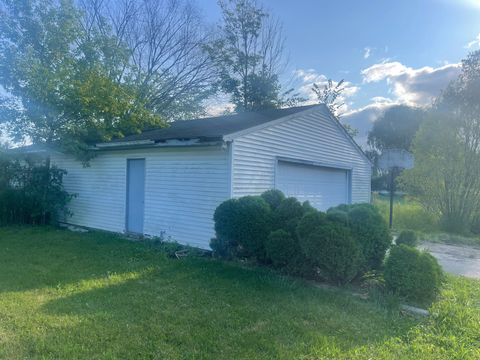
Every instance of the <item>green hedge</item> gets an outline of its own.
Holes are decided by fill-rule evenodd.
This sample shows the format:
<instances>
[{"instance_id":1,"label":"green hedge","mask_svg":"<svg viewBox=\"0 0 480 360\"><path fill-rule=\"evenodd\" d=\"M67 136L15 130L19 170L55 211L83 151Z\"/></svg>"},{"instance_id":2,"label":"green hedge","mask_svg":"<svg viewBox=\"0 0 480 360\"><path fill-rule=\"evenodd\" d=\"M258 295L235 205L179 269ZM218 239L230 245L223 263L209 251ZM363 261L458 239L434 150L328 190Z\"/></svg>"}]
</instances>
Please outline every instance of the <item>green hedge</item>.
<instances>
[{"instance_id":1,"label":"green hedge","mask_svg":"<svg viewBox=\"0 0 480 360\"><path fill-rule=\"evenodd\" d=\"M261 194L261 197L265 200L272 210L275 210L282 202L285 198L285 196L282 191L277 190L273 189L265 192Z\"/></svg>"},{"instance_id":2,"label":"green hedge","mask_svg":"<svg viewBox=\"0 0 480 360\"><path fill-rule=\"evenodd\" d=\"M278 229L270 233L266 240L265 245L266 254L267 258L275 268L284 268L295 263L300 252L298 241L296 239L292 234L282 229Z\"/></svg>"},{"instance_id":3,"label":"green hedge","mask_svg":"<svg viewBox=\"0 0 480 360\"><path fill-rule=\"evenodd\" d=\"M226 258L250 258L290 273L307 277L316 276L333 283L347 283L367 271L378 268L382 265L386 252L390 245L391 238L387 225L376 209L369 204L351 205L342 205L331 209L326 213L315 210L308 202L302 204L296 198L286 198L279 190L270 190L259 196L248 196L237 199L227 200L218 207L214 215L216 236L210 243L216 255Z\"/></svg>"},{"instance_id":4,"label":"green hedge","mask_svg":"<svg viewBox=\"0 0 480 360\"><path fill-rule=\"evenodd\" d=\"M258 196L247 196L237 199L231 199L224 202L218 206L214 214L216 238L211 241L211 246L215 253L220 256L224 255L253 257L260 261L265 261L265 254L264 243L271 230L272 218L272 212L270 207L264 199Z\"/></svg>"},{"instance_id":5,"label":"green hedge","mask_svg":"<svg viewBox=\"0 0 480 360\"><path fill-rule=\"evenodd\" d=\"M355 278L360 272L363 266L364 261L359 244L354 241L349 228L340 222L332 221L322 217L317 217L320 221L314 225L312 222L315 218L311 215L305 219L307 224L302 223L299 227L304 229L309 228L313 225L313 230L308 232L300 231L307 236L300 236L300 246L305 257L311 261L319 270L320 275L326 280L331 282L343 284L348 282Z\"/></svg>"},{"instance_id":6,"label":"green hedge","mask_svg":"<svg viewBox=\"0 0 480 360\"><path fill-rule=\"evenodd\" d=\"M355 240L360 244L365 262L366 270L378 269L382 266L385 255L392 243L392 239L386 222L377 209L372 204L354 204L352 205L342 205L328 210L329 217L334 217L342 221L347 223Z\"/></svg>"}]
</instances>

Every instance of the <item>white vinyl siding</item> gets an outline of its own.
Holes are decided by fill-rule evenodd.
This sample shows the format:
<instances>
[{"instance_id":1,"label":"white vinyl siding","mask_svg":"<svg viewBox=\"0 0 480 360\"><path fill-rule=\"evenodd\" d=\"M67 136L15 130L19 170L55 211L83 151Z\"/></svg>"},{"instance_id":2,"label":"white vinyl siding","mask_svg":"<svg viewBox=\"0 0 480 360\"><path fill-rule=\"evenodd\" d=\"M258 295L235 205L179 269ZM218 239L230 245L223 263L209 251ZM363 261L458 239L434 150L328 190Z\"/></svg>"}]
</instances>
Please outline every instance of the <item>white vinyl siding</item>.
<instances>
[{"instance_id":1,"label":"white vinyl siding","mask_svg":"<svg viewBox=\"0 0 480 360\"><path fill-rule=\"evenodd\" d=\"M324 113L323 109L319 108L314 111L306 111L288 120L275 122L263 128L234 138L232 162L232 197L258 194L275 187L275 175L278 158L283 158L314 163L344 169L351 169L351 202L370 202L371 165L338 125Z\"/></svg>"},{"instance_id":2,"label":"white vinyl siding","mask_svg":"<svg viewBox=\"0 0 480 360\"><path fill-rule=\"evenodd\" d=\"M157 236L164 235L181 243L208 249L210 239L214 236L213 215L215 208L230 195L229 175L229 153L219 147L190 147L188 148L166 148L120 151L108 151L102 152L90 162L90 166L85 168L81 163L63 155L53 156L54 163L68 171L64 184L68 192L77 194L69 206L74 215L65 221L71 224L117 232L125 232L126 174L127 159L145 158L146 175L145 180L145 200L144 231L146 235Z\"/></svg>"}]
</instances>

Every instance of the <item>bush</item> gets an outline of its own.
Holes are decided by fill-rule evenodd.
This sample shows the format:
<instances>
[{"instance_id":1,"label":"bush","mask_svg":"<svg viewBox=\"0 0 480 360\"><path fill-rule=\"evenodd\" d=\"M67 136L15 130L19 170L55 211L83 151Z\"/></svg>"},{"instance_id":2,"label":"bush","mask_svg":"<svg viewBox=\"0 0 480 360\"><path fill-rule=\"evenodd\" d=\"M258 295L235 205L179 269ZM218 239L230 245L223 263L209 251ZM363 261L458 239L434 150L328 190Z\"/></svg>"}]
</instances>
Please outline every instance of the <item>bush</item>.
<instances>
[{"instance_id":1,"label":"bush","mask_svg":"<svg viewBox=\"0 0 480 360\"><path fill-rule=\"evenodd\" d=\"M442 278L442 271L438 263L434 257L425 252L421 252L411 247L404 245L400 245L392 248L389 256L386 261L384 275L386 287L397 295L409 300L423 305L432 302L435 298L440 289Z\"/></svg>"},{"instance_id":2,"label":"bush","mask_svg":"<svg viewBox=\"0 0 480 360\"><path fill-rule=\"evenodd\" d=\"M340 223L346 226L350 225L349 224L348 214L344 211L334 209L327 211L327 219L331 221Z\"/></svg>"},{"instance_id":3,"label":"bush","mask_svg":"<svg viewBox=\"0 0 480 360\"><path fill-rule=\"evenodd\" d=\"M302 205L296 198L291 197L283 200L276 208L273 212L273 229L281 229L285 230L294 235L298 223L304 214L305 209Z\"/></svg>"},{"instance_id":4,"label":"bush","mask_svg":"<svg viewBox=\"0 0 480 360\"><path fill-rule=\"evenodd\" d=\"M226 249L231 248L227 253L249 257L254 257L263 262L265 258L264 242L271 230L271 210L269 205L260 196L246 196L241 198L228 200L219 205L214 214L216 238L213 244L219 251L219 253L226 253Z\"/></svg>"},{"instance_id":5,"label":"bush","mask_svg":"<svg viewBox=\"0 0 480 360\"><path fill-rule=\"evenodd\" d=\"M63 189L63 177L67 172L54 166L47 165L43 161L26 158L21 161L17 159L13 159L2 156L0 159L0 225L17 224L51 224L56 222L60 216L69 216L67 205L72 197Z\"/></svg>"},{"instance_id":6,"label":"bush","mask_svg":"<svg viewBox=\"0 0 480 360\"><path fill-rule=\"evenodd\" d=\"M272 231L266 240L265 245L266 255L268 260L272 263L274 267L279 268L285 267L290 264L296 259L300 252L298 243L294 236L290 233L282 229Z\"/></svg>"},{"instance_id":7,"label":"bush","mask_svg":"<svg viewBox=\"0 0 480 360\"><path fill-rule=\"evenodd\" d=\"M274 189L266 191L260 195L265 200L272 210L275 210L281 203L285 198L285 195L279 190Z\"/></svg>"},{"instance_id":8,"label":"bush","mask_svg":"<svg viewBox=\"0 0 480 360\"><path fill-rule=\"evenodd\" d=\"M417 235L414 231L410 230L403 230L399 235L396 240L396 244L399 245L403 244L408 246L415 247L418 243L418 239Z\"/></svg>"},{"instance_id":9,"label":"bush","mask_svg":"<svg viewBox=\"0 0 480 360\"><path fill-rule=\"evenodd\" d=\"M322 224L327 221L325 213L320 212L315 210L316 211L311 211L305 214L299 222L296 229L296 233L299 239L306 237L312 233Z\"/></svg>"},{"instance_id":10,"label":"bush","mask_svg":"<svg viewBox=\"0 0 480 360\"><path fill-rule=\"evenodd\" d=\"M363 257L359 246L352 237L348 228L341 223L328 220L323 216L316 214L307 214L302 220L298 228L300 246L305 257L311 261L314 266L318 267L321 276L326 280L336 283L344 284L349 282L359 274L363 265Z\"/></svg>"},{"instance_id":11,"label":"bush","mask_svg":"<svg viewBox=\"0 0 480 360\"><path fill-rule=\"evenodd\" d=\"M302 206L304 210L304 214L308 213L313 211L314 212L318 210L312 206L309 201L304 201L302 204Z\"/></svg>"},{"instance_id":12,"label":"bush","mask_svg":"<svg viewBox=\"0 0 480 360\"><path fill-rule=\"evenodd\" d=\"M375 207L373 205L364 203L365 204L342 205L328 210L331 218L334 217L339 221L345 221L339 213L344 212L347 217L347 221L348 225L351 230L352 235L362 248L363 256L365 260L366 270L378 269L382 265L386 252L391 245L391 236L386 222Z\"/></svg>"},{"instance_id":13,"label":"bush","mask_svg":"<svg viewBox=\"0 0 480 360\"><path fill-rule=\"evenodd\" d=\"M235 242L230 239L223 237L216 237L211 239L210 246L213 252L213 256L225 259L230 260L236 257L237 246L236 242Z\"/></svg>"}]
</instances>

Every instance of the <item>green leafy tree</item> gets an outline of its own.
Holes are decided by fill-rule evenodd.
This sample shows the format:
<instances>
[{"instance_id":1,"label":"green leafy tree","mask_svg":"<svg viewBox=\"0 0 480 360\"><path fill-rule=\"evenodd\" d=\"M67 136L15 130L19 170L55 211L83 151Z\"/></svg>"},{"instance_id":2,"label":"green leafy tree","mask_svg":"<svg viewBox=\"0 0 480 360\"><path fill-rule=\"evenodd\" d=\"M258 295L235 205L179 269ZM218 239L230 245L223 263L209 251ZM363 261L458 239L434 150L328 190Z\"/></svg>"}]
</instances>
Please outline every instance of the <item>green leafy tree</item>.
<instances>
[{"instance_id":1,"label":"green leafy tree","mask_svg":"<svg viewBox=\"0 0 480 360\"><path fill-rule=\"evenodd\" d=\"M426 111L420 108L412 107L404 105L396 105L386 110L380 118L375 121L371 130L368 135L368 144L370 148L366 155L373 161L374 169L372 181L372 190L382 190L388 188L390 184L389 174L377 167L377 163L380 155L384 150L393 148L411 151L411 145L417 131L425 118Z\"/></svg>"},{"instance_id":2,"label":"green leafy tree","mask_svg":"<svg viewBox=\"0 0 480 360\"><path fill-rule=\"evenodd\" d=\"M403 149L409 151L414 137L425 116L425 112L423 109L411 107L404 105L399 105L388 108L380 118L376 120L368 136L368 143L370 147L378 152L388 148L392 148Z\"/></svg>"},{"instance_id":3,"label":"green leafy tree","mask_svg":"<svg viewBox=\"0 0 480 360\"><path fill-rule=\"evenodd\" d=\"M279 79L281 69L284 64L283 58L284 40L279 22L271 18L269 14L253 0L228 0L219 2L223 16L223 23L220 28L220 37L209 46L208 50L216 66L219 76L219 85L222 91L230 95L236 111L252 111L290 105L296 101L294 95L287 99L292 94L292 90L282 93L282 89Z\"/></svg>"},{"instance_id":4,"label":"green leafy tree","mask_svg":"<svg viewBox=\"0 0 480 360\"><path fill-rule=\"evenodd\" d=\"M72 153L83 159L89 159L88 144L103 141L141 131L147 127L163 123L159 117L147 110L144 103L139 99L136 88L127 82L119 82L115 77L116 70L128 66L117 47L110 46L112 39L99 33L87 33L81 21L82 15L71 0L52 1L1 0L0 49L0 84L8 94L0 103L0 121L4 123L10 136L17 141L27 140L37 144L54 145Z\"/></svg>"},{"instance_id":5,"label":"green leafy tree","mask_svg":"<svg viewBox=\"0 0 480 360\"><path fill-rule=\"evenodd\" d=\"M468 232L473 222L479 215L480 199L480 105L477 101L480 97L480 51L469 55L462 63L462 70L458 79L451 83L436 103L434 108L420 128L413 143L413 152L415 156L415 168L407 171L401 177L402 184L409 192L417 196L420 201L429 209L441 215L442 224L445 230L459 232Z\"/></svg>"}]
</instances>

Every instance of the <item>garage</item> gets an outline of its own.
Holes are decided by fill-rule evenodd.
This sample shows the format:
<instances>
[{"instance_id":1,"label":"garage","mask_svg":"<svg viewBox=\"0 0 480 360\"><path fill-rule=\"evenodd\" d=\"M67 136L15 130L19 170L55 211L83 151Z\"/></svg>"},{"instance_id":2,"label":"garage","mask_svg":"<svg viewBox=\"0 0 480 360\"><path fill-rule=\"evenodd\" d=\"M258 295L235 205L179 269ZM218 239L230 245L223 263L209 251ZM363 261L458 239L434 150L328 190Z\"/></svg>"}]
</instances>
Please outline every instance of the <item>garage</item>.
<instances>
[{"instance_id":1,"label":"garage","mask_svg":"<svg viewBox=\"0 0 480 360\"><path fill-rule=\"evenodd\" d=\"M63 181L66 191L76 195L69 204L70 215L61 220L67 224L117 232L125 232L174 240L187 245L208 249L211 238L215 236L213 216L216 208L227 199L260 194L275 187L289 196L305 201L322 210L344 203L370 202L371 163L359 147L323 104L291 108L273 109L257 112L247 112L216 117L171 122L169 126L94 145L95 156L86 167L74 157L53 149L48 150L52 163L67 171Z\"/></svg>"},{"instance_id":2,"label":"garage","mask_svg":"<svg viewBox=\"0 0 480 360\"><path fill-rule=\"evenodd\" d=\"M303 202L308 200L315 208L324 211L333 206L350 203L350 171L346 169L342 169L317 165L300 163L287 161L278 161L277 165L276 180L276 188L280 190L290 197L294 197Z\"/></svg>"}]
</instances>

